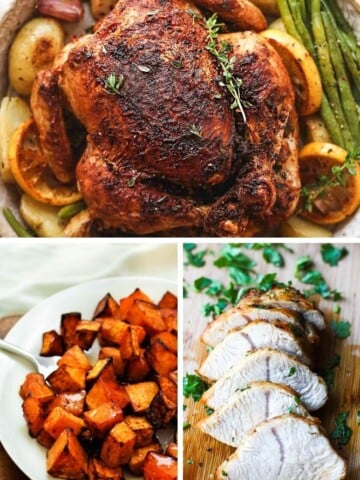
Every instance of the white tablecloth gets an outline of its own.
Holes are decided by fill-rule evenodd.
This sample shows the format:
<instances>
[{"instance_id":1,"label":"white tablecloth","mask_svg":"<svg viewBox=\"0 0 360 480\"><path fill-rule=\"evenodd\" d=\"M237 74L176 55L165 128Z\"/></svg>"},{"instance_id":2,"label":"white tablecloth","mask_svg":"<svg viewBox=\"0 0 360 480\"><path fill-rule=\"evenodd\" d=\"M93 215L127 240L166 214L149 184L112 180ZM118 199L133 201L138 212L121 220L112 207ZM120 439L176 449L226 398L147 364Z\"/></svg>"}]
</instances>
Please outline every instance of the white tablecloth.
<instances>
[{"instance_id":1,"label":"white tablecloth","mask_svg":"<svg viewBox=\"0 0 360 480\"><path fill-rule=\"evenodd\" d=\"M67 287L91 280L113 276L154 276L176 281L177 277L177 244L155 244L150 245L135 243L121 244L109 241L103 242L86 241L76 242L43 242L37 238L36 242L2 241L0 248L0 316L21 314L27 311L43 299Z\"/></svg>"}]
</instances>

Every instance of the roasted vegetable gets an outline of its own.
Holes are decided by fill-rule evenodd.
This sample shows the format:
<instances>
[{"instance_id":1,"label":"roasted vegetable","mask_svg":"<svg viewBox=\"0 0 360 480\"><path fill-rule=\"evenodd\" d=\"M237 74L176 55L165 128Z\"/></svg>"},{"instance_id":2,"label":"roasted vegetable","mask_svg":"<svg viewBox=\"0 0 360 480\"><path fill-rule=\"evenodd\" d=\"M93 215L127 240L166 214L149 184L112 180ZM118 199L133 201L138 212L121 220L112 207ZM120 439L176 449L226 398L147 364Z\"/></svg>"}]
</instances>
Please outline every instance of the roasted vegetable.
<instances>
[{"instance_id":1,"label":"roasted vegetable","mask_svg":"<svg viewBox=\"0 0 360 480\"><path fill-rule=\"evenodd\" d=\"M153 452L147 453L146 459L144 465L144 480L177 480L177 462L174 458L157 453Z\"/></svg>"},{"instance_id":2,"label":"roasted vegetable","mask_svg":"<svg viewBox=\"0 0 360 480\"><path fill-rule=\"evenodd\" d=\"M51 330L43 333L42 345L40 353L41 356L61 356L64 352L64 347L62 337L55 330Z\"/></svg>"},{"instance_id":3,"label":"roasted vegetable","mask_svg":"<svg viewBox=\"0 0 360 480\"><path fill-rule=\"evenodd\" d=\"M56 18L63 21L70 22L76 22L80 21L84 14L84 9L81 0L38 0L37 5L39 12L43 15Z\"/></svg>"},{"instance_id":4,"label":"roasted vegetable","mask_svg":"<svg viewBox=\"0 0 360 480\"><path fill-rule=\"evenodd\" d=\"M101 458L105 464L111 467L116 467L128 463L132 455L136 439L136 435L125 422L121 422L113 427L103 444L101 451Z\"/></svg>"},{"instance_id":5,"label":"roasted vegetable","mask_svg":"<svg viewBox=\"0 0 360 480\"><path fill-rule=\"evenodd\" d=\"M67 479L82 479L86 477L87 469L87 457L85 452L74 434L70 429L65 429L59 436L48 452L47 457L47 472L54 476Z\"/></svg>"}]
</instances>

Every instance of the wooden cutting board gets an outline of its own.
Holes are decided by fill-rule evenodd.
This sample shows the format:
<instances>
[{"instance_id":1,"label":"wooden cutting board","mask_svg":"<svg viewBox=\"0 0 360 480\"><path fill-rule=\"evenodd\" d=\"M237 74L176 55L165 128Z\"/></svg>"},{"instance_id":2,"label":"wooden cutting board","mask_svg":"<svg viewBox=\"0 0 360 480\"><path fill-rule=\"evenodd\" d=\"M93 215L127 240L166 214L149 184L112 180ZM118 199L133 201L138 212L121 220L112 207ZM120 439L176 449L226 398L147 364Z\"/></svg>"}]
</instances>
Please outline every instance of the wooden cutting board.
<instances>
[{"instance_id":1,"label":"wooden cutting board","mask_svg":"<svg viewBox=\"0 0 360 480\"><path fill-rule=\"evenodd\" d=\"M329 328L322 336L319 351L319 362L326 362L336 351L341 357L340 367L335 370L335 382L327 403L316 415L321 419L327 432L334 431L334 418L341 412L350 412L347 424L354 430L349 444L338 452L347 459L349 468L347 480L358 480L360 476L360 425L357 425L357 412L360 408L360 292L359 286L360 272L360 245L345 245L350 253L336 267L332 267L322 261L319 244L292 244L293 254L285 252L286 266L280 269L264 263L260 251L243 250L258 263L256 269L259 273L277 272L277 278L285 282L292 280L296 287L305 288L309 287L294 280L295 261L299 256L308 255L314 259L317 268L323 275L331 288L341 291L346 298L339 302L321 300L319 306L324 312L328 321L332 319L339 319L351 322L351 336L345 340L335 339ZM234 449L216 441L198 430L193 426L206 415L203 406L190 400L185 400L184 419L190 423L191 427L184 431L184 479L189 480L208 480L213 478L216 469ZM206 295L195 293L189 290L188 297L184 299L184 374L193 372L207 354L205 346L200 343L200 336L210 318L201 315L201 307L212 299ZM222 245L200 244L198 250L209 248L215 253L206 255L206 265L200 269L187 265L184 269L184 280L191 285L199 277L204 276L229 284L228 270L216 268L213 263ZM341 307L341 315L334 315L332 309L337 302Z\"/></svg>"}]
</instances>

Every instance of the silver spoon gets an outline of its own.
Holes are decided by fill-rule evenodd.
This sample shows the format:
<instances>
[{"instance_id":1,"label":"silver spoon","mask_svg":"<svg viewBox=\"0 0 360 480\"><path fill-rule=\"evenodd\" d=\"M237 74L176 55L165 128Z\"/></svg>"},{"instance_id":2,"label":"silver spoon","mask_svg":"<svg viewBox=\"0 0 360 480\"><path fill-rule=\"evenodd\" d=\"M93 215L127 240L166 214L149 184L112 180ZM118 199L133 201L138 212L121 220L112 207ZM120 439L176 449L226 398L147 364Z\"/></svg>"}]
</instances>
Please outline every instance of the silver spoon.
<instances>
[{"instance_id":1,"label":"silver spoon","mask_svg":"<svg viewBox=\"0 0 360 480\"><path fill-rule=\"evenodd\" d=\"M24 359L31 363L36 372L43 374L45 378L52 372L58 368L56 362L61 357L57 356L49 357L44 357L32 354L15 345L4 340L0 339L0 350L15 355Z\"/></svg>"}]
</instances>

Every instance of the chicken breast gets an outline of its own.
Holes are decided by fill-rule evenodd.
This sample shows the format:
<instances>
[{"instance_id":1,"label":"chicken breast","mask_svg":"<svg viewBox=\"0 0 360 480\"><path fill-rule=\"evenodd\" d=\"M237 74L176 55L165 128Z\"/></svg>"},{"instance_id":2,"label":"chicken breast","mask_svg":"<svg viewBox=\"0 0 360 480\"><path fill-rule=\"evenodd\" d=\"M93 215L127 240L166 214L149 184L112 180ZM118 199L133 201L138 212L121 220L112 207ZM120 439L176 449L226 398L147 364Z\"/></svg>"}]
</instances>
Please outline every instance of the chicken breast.
<instances>
[{"instance_id":1,"label":"chicken breast","mask_svg":"<svg viewBox=\"0 0 360 480\"><path fill-rule=\"evenodd\" d=\"M266 347L281 351L293 356L305 364L310 366L312 362L305 351L301 341L301 337L297 337L290 331L285 330L273 324L262 321L253 321L238 330L233 331L228 334L223 341L216 345L201 365L198 371L199 375L209 382L215 381L228 372L233 367L238 364L247 353L256 349Z\"/></svg>"},{"instance_id":2,"label":"chicken breast","mask_svg":"<svg viewBox=\"0 0 360 480\"><path fill-rule=\"evenodd\" d=\"M332 448L329 441L323 434L317 421L293 415L284 415L265 422L257 426L253 433L246 436L236 452L216 470L216 479L237 480L339 480L346 478L346 465L344 461Z\"/></svg>"},{"instance_id":3,"label":"chicken breast","mask_svg":"<svg viewBox=\"0 0 360 480\"><path fill-rule=\"evenodd\" d=\"M306 340L311 343L318 343L319 337L311 324L304 323L299 313L289 309L274 307L268 305L260 306L245 305L243 306L239 305L231 308L220 315L214 320L208 324L202 335L201 340L208 345L214 346L223 340L229 331L243 326L252 321L257 320L263 320L283 327L287 325L293 331L301 332L306 336Z\"/></svg>"},{"instance_id":4,"label":"chicken breast","mask_svg":"<svg viewBox=\"0 0 360 480\"><path fill-rule=\"evenodd\" d=\"M323 313L319 309L315 308L312 302L307 299L296 289L292 287L283 287L275 286L265 292L257 289L252 289L248 291L238 304L243 306L248 305L262 307L267 306L285 308L300 313L303 319L314 325L314 326L320 330L325 329L325 322Z\"/></svg>"},{"instance_id":5,"label":"chicken breast","mask_svg":"<svg viewBox=\"0 0 360 480\"><path fill-rule=\"evenodd\" d=\"M308 418L312 418L302 404L294 391L286 386L268 382L255 382L250 384L248 388L238 391L230 397L228 401L211 415L201 420L196 426L203 432L211 436L221 442L234 447L238 447L243 440L246 434L250 432L258 425L267 420L284 414L291 413Z\"/></svg>"},{"instance_id":6,"label":"chicken breast","mask_svg":"<svg viewBox=\"0 0 360 480\"><path fill-rule=\"evenodd\" d=\"M282 352L267 348L263 348L251 352L244 357L241 361L215 383L203 394L202 402L215 410L225 404L229 397L238 390L245 388L252 382L257 381L266 381L283 384L287 385L296 391L302 402L308 410L312 411L321 408L325 403L327 399L327 388L324 380L319 376L314 373L306 366L294 358Z\"/></svg>"}]
</instances>

